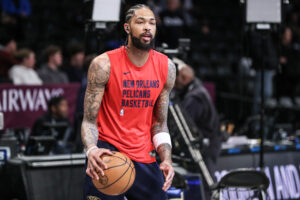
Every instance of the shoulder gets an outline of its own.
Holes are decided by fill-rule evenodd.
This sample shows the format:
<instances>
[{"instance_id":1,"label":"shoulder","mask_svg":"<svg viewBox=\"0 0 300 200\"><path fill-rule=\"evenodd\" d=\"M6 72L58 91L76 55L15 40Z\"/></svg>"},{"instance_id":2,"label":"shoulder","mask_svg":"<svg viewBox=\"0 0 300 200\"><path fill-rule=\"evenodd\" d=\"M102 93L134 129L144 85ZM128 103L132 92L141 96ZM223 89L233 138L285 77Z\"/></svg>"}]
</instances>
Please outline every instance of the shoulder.
<instances>
[{"instance_id":1,"label":"shoulder","mask_svg":"<svg viewBox=\"0 0 300 200\"><path fill-rule=\"evenodd\" d=\"M164 66L164 68L168 66L168 62L169 62L168 56L167 56L164 54L153 49L152 51L152 55L153 59L154 60L156 64L162 65L163 68Z\"/></svg>"},{"instance_id":2,"label":"shoulder","mask_svg":"<svg viewBox=\"0 0 300 200\"><path fill-rule=\"evenodd\" d=\"M41 65L39 69L37 70L39 74L40 73L43 74L43 73L47 73L47 66L45 65Z\"/></svg>"},{"instance_id":3,"label":"shoulder","mask_svg":"<svg viewBox=\"0 0 300 200\"><path fill-rule=\"evenodd\" d=\"M102 87L107 84L110 74L110 61L109 57L107 53L104 53L94 58L90 65L88 72L88 86Z\"/></svg>"},{"instance_id":4,"label":"shoulder","mask_svg":"<svg viewBox=\"0 0 300 200\"><path fill-rule=\"evenodd\" d=\"M18 67L19 66L15 65L14 66L13 65L9 71L11 73L16 73L14 72L18 71Z\"/></svg>"},{"instance_id":5,"label":"shoulder","mask_svg":"<svg viewBox=\"0 0 300 200\"><path fill-rule=\"evenodd\" d=\"M95 71L101 70L102 72L102 70L106 72L110 72L110 59L108 53L109 52L105 53L104 53L98 56L92 60L89 71L93 71L97 70Z\"/></svg>"},{"instance_id":6,"label":"shoulder","mask_svg":"<svg viewBox=\"0 0 300 200\"><path fill-rule=\"evenodd\" d=\"M175 82L176 76L176 68L174 63L169 57L168 59L168 79L174 80Z\"/></svg>"},{"instance_id":7,"label":"shoulder","mask_svg":"<svg viewBox=\"0 0 300 200\"><path fill-rule=\"evenodd\" d=\"M9 73L14 74L21 74L26 73L26 72L22 66L18 65L14 65L9 71Z\"/></svg>"},{"instance_id":8,"label":"shoulder","mask_svg":"<svg viewBox=\"0 0 300 200\"><path fill-rule=\"evenodd\" d=\"M176 76L176 69L175 65L171 59L168 59L168 71L167 80L165 84L165 89L167 89L168 91L172 91L171 90L173 87L175 82Z\"/></svg>"},{"instance_id":9,"label":"shoulder","mask_svg":"<svg viewBox=\"0 0 300 200\"><path fill-rule=\"evenodd\" d=\"M164 54L158 51L153 49L152 51L154 56L161 57L167 59L169 58Z\"/></svg>"}]
</instances>

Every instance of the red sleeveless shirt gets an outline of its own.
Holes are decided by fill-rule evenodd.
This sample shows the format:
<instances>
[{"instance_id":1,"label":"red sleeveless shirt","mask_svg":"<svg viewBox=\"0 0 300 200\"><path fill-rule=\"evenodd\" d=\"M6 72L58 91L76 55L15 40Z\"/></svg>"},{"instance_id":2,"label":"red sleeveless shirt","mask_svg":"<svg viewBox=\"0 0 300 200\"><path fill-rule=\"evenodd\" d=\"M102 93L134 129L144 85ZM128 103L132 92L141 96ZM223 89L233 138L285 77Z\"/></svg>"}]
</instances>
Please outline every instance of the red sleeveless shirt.
<instances>
[{"instance_id":1,"label":"red sleeveless shirt","mask_svg":"<svg viewBox=\"0 0 300 200\"><path fill-rule=\"evenodd\" d=\"M97 122L99 134L99 140L105 141L115 146L119 151L124 153L137 162L148 163L155 162L155 157L152 157L150 153L154 148L151 139L151 132L153 109L156 102L164 86L167 79L168 69L168 57L154 50L150 50L147 62L141 67L135 66L130 60L124 45L120 48L107 52L111 65L109 81L106 86L104 94L99 111Z\"/></svg>"}]
</instances>

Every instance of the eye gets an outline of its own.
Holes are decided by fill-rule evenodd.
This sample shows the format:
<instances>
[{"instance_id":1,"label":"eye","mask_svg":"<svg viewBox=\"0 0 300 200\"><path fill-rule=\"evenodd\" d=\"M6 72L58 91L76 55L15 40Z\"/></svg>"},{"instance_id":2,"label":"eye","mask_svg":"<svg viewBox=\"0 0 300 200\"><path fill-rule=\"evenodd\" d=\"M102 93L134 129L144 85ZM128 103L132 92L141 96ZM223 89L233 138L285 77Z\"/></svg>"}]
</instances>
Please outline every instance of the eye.
<instances>
[{"instance_id":1,"label":"eye","mask_svg":"<svg viewBox=\"0 0 300 200\"><path fill-rule=\"evenodd\" d=\"M143 22L142 21L138 21L137 24L142 24Z\"/></svg>"}]
</instances>

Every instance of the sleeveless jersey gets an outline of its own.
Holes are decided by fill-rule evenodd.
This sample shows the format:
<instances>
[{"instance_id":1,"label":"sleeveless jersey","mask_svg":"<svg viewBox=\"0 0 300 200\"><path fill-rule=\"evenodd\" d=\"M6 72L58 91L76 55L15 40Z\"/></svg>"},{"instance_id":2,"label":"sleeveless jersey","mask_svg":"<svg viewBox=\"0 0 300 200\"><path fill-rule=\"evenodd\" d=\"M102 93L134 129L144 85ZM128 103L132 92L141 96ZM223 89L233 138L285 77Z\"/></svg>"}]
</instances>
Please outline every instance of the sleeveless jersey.
<instances>
[{"instance_id":1,"label":"sleeveless jersey","mask_svg":"<svg viewBox=\"0 0 300 200\"><path fill-rule=\"evenodd\" d=\"M148 59L144 65L140 67L134 65L130 60L127 54L126 48L123 46L120 48L107 52L111 64L109 80L106 85L97 120L97 124L99 133L99 140L105 141L115 146L119 151L124 153L129 156L132 160L143 163L148 163L155 162L155 158L151 153L154 149L151 138L151 131L154 106L164 86L167 79L168 69L168 57L154 50L150 50Z\"/></svg>"}]
</instances>

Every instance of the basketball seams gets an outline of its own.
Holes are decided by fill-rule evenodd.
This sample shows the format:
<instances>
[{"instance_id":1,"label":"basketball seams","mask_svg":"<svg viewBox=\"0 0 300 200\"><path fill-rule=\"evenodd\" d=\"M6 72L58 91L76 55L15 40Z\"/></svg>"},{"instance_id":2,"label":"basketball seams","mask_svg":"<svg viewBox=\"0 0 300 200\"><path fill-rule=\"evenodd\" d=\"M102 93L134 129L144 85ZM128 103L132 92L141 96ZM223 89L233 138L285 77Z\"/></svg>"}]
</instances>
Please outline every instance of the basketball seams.
<instances>
[{"instance_id":1,"label":"basketball seams","mask_svg":"<svg viewBox=\"0 0 300 200\"><path fill-rule=\"evenodd\" d=\"M132 169L130 175L130 177L127 184L124 189L120 192L121 194L125 192L123 191L128 191L126 190L131 180L133 172L135 172L135 169Z\"/></svg>"},{"instance_id":2,"label":"basketball seams","mask_svg":"<svg viewBox=\"0 0 300 200\"><path fill-rule=\"evenodd\" d=\"M109 184L104 186L101 182L95 180L94 185L99 191L104 193L106 195L105 191L111 191L109 195L117 195L124 193L131 187L134 182L136 171L134 165L134 164L128 156L117 151L112 155L109 157L114 157L114 159L119 158L113 162L109 164L112 165L103 171L107 170L106 174L107 173L117 173L113 171L115 170L110 171L109 169L118 168L124 168L119 170L118 170L117 174L120 175L117 179L113 181ZM113 192L114 190L110 189L114 184L119 188L117 193ZM126 164L126 162L128 166L126 170L124 170ZM121 165L117 160L121 160ZM116 178L116 176L114 176L110 178ZM120 186L119 182L123 183ZM128 170L131 169L130 173ZM123 185L123 189L121 189L122 187ZM100 187L103 186L105 187Z\"/></svg>"},{"instance_id":3,"label":"basketball seams","mask_svg":"<svg viewBox=\"0 0 300 200\"><path fill-rule=\"evenodd\" d=\"M114 168L122 166L126 164L127 163L123 163L123 164L112 166L106 169L104 169L104 171Z\"/></svg>"},{"instance_id":4,"label":"basketball seams","mask_svg":"<svg viewBox=\"0 0 300 200\"><path fill-rule=\"evenodd\" d=\"M97 189L105 189L111 186L120 180L126 173L130 167L129 165L128 168L124 171L126 172L122 172L124 173L117 179L112 183L106 186L101 188L97 187Z\"/></svg>"},{"instance_id":5,"label":"basketball seams","mask_svg":"<svg viewBox=\"0 0 300 200\"><path fill-rule=\"evenodd\" d=\"M125 161L130 167L131 168L133 169L133 166L132 168L129 162L127 162L127 155L126 157L124 156L126 159L126 160L118 156L112 155L112 157L115 157L120 159L121 160Z\"/></svg>"}]
</instances>

